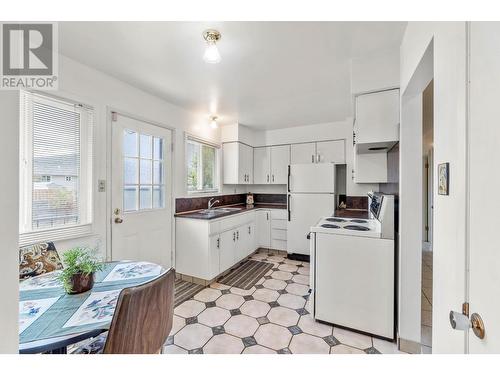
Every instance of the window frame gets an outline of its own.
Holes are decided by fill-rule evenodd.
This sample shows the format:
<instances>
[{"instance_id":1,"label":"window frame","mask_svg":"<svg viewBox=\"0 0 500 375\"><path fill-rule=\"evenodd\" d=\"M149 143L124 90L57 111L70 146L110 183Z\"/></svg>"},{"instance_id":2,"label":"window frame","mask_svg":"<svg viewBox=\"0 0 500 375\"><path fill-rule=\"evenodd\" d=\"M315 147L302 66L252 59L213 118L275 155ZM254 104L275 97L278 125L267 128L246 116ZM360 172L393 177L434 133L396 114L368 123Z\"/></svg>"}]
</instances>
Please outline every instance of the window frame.
<instances>
[{"instance_id":1,"label":"window frame","mask_svg":"<svg viewBox=\"0 0 500 375\"><path fill-rule=\"evenodd\" d=\"M20 246L48 240L58 240L74 238L93 234L93 224L94 220L93 213L93 200L94 196L93 187L93 179L94 159L93 155L94 143L94 128L97 112L94 107L76 102L72 100L29 91L20 90L20 148L19 152L20 172L20 181L19 242ZM50 106L68 110L68 106L73 106L74 110L80 115L80 164L78 180L79 184L79 211L80 223L64 225L58 227L33 230L32 221L33 175L33 104L35 100Z\"/></svg>"},{"instance_id":2,"label":"window frame","mask_svg":"<svg viewBox=\"0 0 500 375\"><path fill-rule=\"evenodd\" d=\"M184 179L186 191L189 196L211 194L220 192L220 156L221 145L217 143L204 139L188 133L185 133L184 147L185 151ZM188 158L187 145L190 141L198 144L207 146L212 148L215 150L214 173L214 188L208 189L204 189L190 190L188 186L187 176L188 174ZM203 166L203 162L201 157L200 159L200 164L198 167L198 171L202 176Z\"/></svg>"}]
</instances>

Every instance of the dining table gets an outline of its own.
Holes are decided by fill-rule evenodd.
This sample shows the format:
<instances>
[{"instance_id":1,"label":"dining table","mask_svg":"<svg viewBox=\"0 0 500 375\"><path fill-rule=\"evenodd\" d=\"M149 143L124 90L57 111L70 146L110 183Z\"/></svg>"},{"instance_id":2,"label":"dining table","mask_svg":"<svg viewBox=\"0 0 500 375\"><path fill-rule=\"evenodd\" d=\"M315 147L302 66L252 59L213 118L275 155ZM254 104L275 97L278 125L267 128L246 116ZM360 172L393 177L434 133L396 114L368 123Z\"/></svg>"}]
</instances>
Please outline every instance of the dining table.
<instances>
[{"instance_id":1,"label":"dining table","mask_svg":"<svg viewBox=\"0 0 500 375\"><path fill-rule=\"evenodd\" d=\"M23 354L34 353L47 353L62 354L67 353L67 347L79 342L98 335L108 330L111 323L120 292L125 288L136 286L147 282L157 277L165 271L163 267L154 263L143 261L117 261L104 263L103 268L94 274L94 285L92 289L86 292L78 294L69 294L65 291L59 278L61 270L46 273L21 281L19 285L19 353Z\"/></svg>"}]
</instances>

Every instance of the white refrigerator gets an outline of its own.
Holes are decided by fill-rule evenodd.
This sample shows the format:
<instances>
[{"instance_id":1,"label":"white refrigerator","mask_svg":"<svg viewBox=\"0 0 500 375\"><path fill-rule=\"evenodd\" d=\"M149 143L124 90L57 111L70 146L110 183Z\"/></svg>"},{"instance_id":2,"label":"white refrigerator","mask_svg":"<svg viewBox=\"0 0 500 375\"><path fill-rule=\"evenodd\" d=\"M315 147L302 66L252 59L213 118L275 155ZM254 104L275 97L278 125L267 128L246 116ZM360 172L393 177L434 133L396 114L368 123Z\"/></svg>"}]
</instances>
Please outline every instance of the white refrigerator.
<instances>
[{"instance_id":1,"label":"white refrigerator","mask_svg":"<svg viewBox=\"0 0 500 375\"><path fill-rule=\"evenodd\" d=\"M310 228L316 224L322 217L329 216L333 216L336 204L335 194L335 165L331 163L317 164L295 164L289 166L288 177L288 191L287 252L290 254L310 255L309 242L307 238Z\"/></svg>"}]
</instances>

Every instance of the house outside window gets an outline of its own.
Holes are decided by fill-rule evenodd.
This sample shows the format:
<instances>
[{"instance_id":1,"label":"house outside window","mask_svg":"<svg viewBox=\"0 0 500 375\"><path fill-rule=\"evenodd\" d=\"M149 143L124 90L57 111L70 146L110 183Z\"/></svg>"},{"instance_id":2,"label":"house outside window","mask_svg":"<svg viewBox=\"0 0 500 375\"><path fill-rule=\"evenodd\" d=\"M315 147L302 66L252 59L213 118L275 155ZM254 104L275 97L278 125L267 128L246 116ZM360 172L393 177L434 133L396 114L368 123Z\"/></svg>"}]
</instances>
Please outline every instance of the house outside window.
<instances>
[{"instance_id":1,"label":"house outside window","mask_svg":"<svg viewBox=\"0 0 500 375\"><path fill-rule=\"evenodd\" d=\"M188 193L194 193L217 192L219 188L219 183L218 179L219 173L218 167L219 153L219 146L187 135L186 144L186 162L187 184L187 189Z\"/></svg>"},{"instance_id":2,"label":"house outside window","mask_svg":"<svg viewBox=\"0 0 500 375\"><path fill-rule=\"evenodd\" d=\"M20 167L20 243L25 244L42 240L67 238L90 233L92 220L92 136L94 112L92 108L76 103L38 94L22 91L21 96L21 109L20 124L21 130Z\"/></svg>"}]
</instances>

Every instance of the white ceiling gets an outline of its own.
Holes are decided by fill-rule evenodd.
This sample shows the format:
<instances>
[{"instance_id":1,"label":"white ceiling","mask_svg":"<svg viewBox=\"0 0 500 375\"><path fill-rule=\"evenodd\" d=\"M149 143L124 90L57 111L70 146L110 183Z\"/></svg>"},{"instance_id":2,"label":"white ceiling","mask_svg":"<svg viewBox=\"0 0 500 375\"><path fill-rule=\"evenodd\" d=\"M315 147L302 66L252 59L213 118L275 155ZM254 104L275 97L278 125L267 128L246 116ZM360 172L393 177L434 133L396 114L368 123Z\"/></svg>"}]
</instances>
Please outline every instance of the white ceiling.
<instances>
[{"instance_id":1,"label":"white ceiling","mask_svg":"<svg viewBox=\"0 0 500 375\"><path fill-rule=\"evenodd\" d=\"M270 129L342 120L351 114L350 93L350 58L371 54L377 50L392 48L400 44L406 23L401 22L147 22L62 22L59 26L60 48L61 53L198 114L218 114L221 124L238 122L251 127ZM219 64L211 65L202 60L205 44L201 33L208 28L215 28L223 34L218 46L222 59Z\"/></svg>"}]
</instances>

